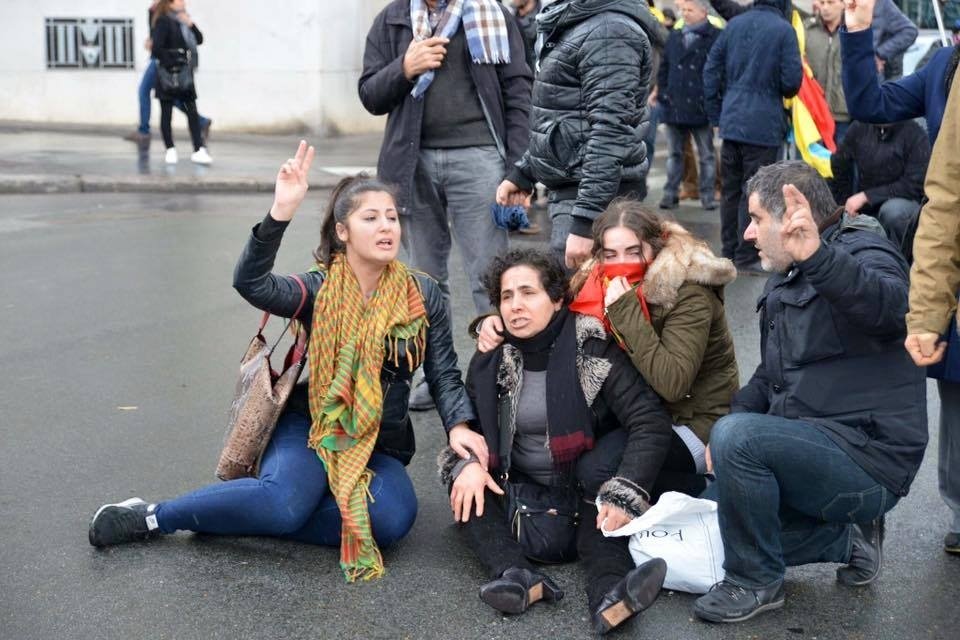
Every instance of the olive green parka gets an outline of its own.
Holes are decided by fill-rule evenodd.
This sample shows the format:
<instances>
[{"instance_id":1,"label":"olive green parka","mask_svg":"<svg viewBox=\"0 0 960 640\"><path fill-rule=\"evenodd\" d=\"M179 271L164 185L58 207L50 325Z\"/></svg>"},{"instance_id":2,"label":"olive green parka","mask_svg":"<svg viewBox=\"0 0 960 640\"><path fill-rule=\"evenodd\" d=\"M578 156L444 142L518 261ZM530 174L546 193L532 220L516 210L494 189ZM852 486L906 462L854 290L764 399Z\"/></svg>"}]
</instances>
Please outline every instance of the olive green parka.
<instances>
[{"instance_id":1,"label":"olive green parka","mask_svg":"<svg viewBox=\"0 0 960 640\"><path fill-rule=\"evenodd\" d=\"M651 318L648 323L636 295L623 295L606 309L612 327L623 340L626 352L649 385L662 397L675 425L687 425L706 444L715 421L729 412L731 398L739 388L739 378L732 336L726 321L723 300L723 286L736 278L736 271L730 260L716 257L706 244L696 239L680 226L672 223L664 223L669 235L665 245L647 269L642 285Z\"/></svg>"}]
</instances>

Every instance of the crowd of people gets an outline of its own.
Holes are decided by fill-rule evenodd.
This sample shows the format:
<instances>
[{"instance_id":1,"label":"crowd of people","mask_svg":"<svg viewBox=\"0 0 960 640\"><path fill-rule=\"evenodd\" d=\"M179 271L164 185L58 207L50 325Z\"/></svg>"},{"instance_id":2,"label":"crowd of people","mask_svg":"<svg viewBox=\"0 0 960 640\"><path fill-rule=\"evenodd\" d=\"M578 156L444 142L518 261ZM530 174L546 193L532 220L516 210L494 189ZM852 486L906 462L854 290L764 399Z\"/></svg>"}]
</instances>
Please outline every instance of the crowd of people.
<instances>
[{"instance_id":1,"label":"crowd of people","mask_svg":"<svg viewBox=\"0 0 960 640\"><path fill-rule=\"evenodd\" d=\"M654 604L668 567L660 558L634 566L625 539L603 535L640 516L667 491L716 501L726 576L693 604L696 617L711 622L738 622L783 605L786 566L837 562L836 581L851 588L871 585L882 571L885 515L907 495L927 448L926 374L937 378L941 397L939 488L953 515L943 549L960 554L960 343L954 318L960 281L960 86L957 46L941 47L915 72L898 78L901 57L918 32L890 0L817 0L813 15L796 18L785 1L677 0L678 15L634 0L513 0L510 10L494 0L394 0L377 15L366 40L358 97L368 112L388 116L376 176L345 178L330 197L312 270L299 274L308 298L296 319L310 331L308 377L292 396L265 451L259 477L232 480L165 501L128 500L101 506L90 523L90 543L98 547L157 538L181 530L237 535L270 535L341 548L341 567L348 581L376 578L385 571L380 549L405 537L417 514L417 497L405 467L416 452L409 410L435 405L449 440L437 461L456 523L487 575L478 597L495 610L514 615L564 595L542 563L583 559L591 626L602 635ZM314 149L303 142L277 175L274 205L247 238L233 277L236 290L255 307L289 318L302 306L298 280L271 272L285 229L304 199ZM719 173L722 253L644 204L656 122L664 124L669 152L660 210L679 206L690 150L696 148L701 209L714 211ZM768 277L758 301L760 364L742 387L722 292L741 273ZM795 157L784 100L809 91L812 78L830 119L822 144L833 150L827 174ZM455 241L461 254L477 317L469 328L478 346L463 378L453 346L448 261ZM536 184L546 186L551 233L543 249L509 249L508 231L497 224L496 207L528 207ZM521 526L516 518L542 507L554 516L547 524ZM199 119L190 100L183 103L198 147ZM173 102L161 95L166 140ZM161 11L158 26L179 19ZM402 244L410 265L397 260Z\"/></svg>"}]
</instances>

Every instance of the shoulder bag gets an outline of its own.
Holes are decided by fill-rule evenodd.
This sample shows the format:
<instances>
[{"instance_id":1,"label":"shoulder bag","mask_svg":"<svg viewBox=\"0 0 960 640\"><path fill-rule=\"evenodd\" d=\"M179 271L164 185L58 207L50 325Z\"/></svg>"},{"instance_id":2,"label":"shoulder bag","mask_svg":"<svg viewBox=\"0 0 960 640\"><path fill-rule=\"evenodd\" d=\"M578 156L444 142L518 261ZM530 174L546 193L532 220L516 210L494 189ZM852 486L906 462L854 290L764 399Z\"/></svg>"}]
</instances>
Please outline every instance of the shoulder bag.
<instances>
[{"instance_id":1,"label":"shoulder bag","mask_svg":"<svg viewBox=\"0 0 960 640\"><path fill-rule=\"evenodd\" d=\"M256 335L250 343L241 361L239 377L230 411L224 445L216 470L216 476L223 481L258 476L260 460L273 432L279 417L304 367L307 351L307 333L305 327L300 326L284 360L283 370L278 374L270 365L270 357L306 302L307 294L306 286L298 276L291 276L301 288L301 299L297 310L273 345L269 346L262 333L271 315L265 311Z\"/></svg>"},{"instance_id":2,"label":"shoulder bag","mask_svg":"<svg viewBox=\"0 0 960 640\"><path fill-rule=\"evenodd\" d=\"M157 67L158 83L161 93L173 97L182 97L187 98L192 96L194 92L194 79L191 61L191 51L187 49L165 49L159 58Z\"/></svg>"}]
</instances>

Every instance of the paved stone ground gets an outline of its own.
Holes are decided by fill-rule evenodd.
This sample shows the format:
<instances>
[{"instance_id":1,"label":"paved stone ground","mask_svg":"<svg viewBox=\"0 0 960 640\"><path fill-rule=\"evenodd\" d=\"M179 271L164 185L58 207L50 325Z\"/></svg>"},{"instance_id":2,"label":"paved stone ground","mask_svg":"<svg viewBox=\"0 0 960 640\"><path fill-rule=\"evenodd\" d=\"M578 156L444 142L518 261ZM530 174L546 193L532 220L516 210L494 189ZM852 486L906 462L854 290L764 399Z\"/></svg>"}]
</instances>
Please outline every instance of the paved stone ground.
<instances>
[{"instance_id":1,"label":"paved stone ground","mask_svg":"<svg viewBox=\"0 0 960 640\"><path fill-rule=\"evenodd\" d=\"M230 288L232 266L249 230L270 205L270 194L71 193L0 196L0 273L4 273L0 317L7 343L0 353L0 575L0 639L78 638L513 638L590 636L580 568L574 564L549 569L568 594L559 605L537 605L522 617L502 617L477 600L477 586L484 580L479 565L460 543L433 465L443 439L435 412L415 414L419 453L409 468L421 500L418 519L409 537L385 554L389 575L375 584L345 585L337 567L337 550L260 538L232 538L179 534L151 543L96 550L85 541L88 518L101 503L135 495L157 501L211 481L239 359L258 317ZM692 595L665 592L653 608L613 637L678 638L953 638L960 616L955 603L960 564L939 549L947 512L936 494L935 436L912 492L888 518L887 564L879 582L864 590L843 589L835 583L831 564L789 570L786 607L738 626L707 625L691 619ZM49 142L34 150L32 173L50 167L102 167L114 162L117 181L136 169L134 145L90 140L86 157L67 162L52 148L60 135L96 138L83 133L0 133L0 163L11 162L10 136L25 135ZM763 278L742 277L727 288L727 306L744 380L758 363L754 302ZM257 139L233 141L235 156L211 148L221 162L209 172L267 180L287 154L288 139L271 146ZM305 266L317 236L323 189L313 192L289 231L276 268L291 272ZM464 331L472 307L463 276L454 268L455 327L462 364L473 348ZM715 244L719 235L716 215L683 206L676 217ZM352 140L345 139L338 153L330 144L327 166L370 166L370 153L348 158ZM938 402L931 386L930 411L935 418Z\"/></svg>"}]
</instances>

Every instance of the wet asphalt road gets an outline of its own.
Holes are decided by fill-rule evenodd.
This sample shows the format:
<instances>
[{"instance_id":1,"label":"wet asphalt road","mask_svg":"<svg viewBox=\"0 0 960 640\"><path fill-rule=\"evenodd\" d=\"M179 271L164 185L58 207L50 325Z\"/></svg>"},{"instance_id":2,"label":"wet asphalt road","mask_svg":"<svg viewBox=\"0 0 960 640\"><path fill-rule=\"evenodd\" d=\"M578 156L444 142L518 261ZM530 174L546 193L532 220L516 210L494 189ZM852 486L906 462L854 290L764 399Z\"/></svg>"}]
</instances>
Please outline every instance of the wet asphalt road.
<instances>
[{"instance_id":1,"label":"wet asphalt road","mask_svg":"<svg viewBox=\"0 0 960 640\"><path fill-rule=\"evenodd\" d=\"M419 451L410 468L420 501L419 517L408 539L385 553L389 575L377 583L346 585L337 566L338 550L259 538L232 538L179 534L151 543L96 550L86 540L88 518L101 503L134 496L156 501L212 481L237 365L259 317L230 287L232 266L250 228L269 207L270 196L173 196L157 194L0 196L0 318L5 344L0 353L0 628L1 639L104 638L483 638L590 637L581 572L575 564L549 570L568 594L558 605L539 604L519 618L503 618L477 599L477 586L484 580L479 565L461 545L433 465L443 437L435 412L415 414ZM851 590L836 585L831 564L789 570L785 608L739 625L715 626L692 620L693 596L665 592L653 608L611 638L957 638L960 559L945 556L939 544L948 518L936 492L936 419L929 453L912 492L888 517L887 561L881 579L869 589ZM727 288L727 306L744 380L758 361L754 300L764 280L745 276ZM317 235L322 194L313 194L288 232L276 269L291 272L306 266ZM458 263L454 270L455 328L462 365L473 348L464 331L472 310ZM716 245L718 215L683 207L678 217ZM930 413L936 417L936 394L930 387Z\"/></svg>"}]
</instances>

